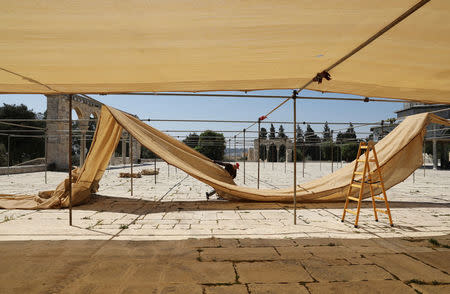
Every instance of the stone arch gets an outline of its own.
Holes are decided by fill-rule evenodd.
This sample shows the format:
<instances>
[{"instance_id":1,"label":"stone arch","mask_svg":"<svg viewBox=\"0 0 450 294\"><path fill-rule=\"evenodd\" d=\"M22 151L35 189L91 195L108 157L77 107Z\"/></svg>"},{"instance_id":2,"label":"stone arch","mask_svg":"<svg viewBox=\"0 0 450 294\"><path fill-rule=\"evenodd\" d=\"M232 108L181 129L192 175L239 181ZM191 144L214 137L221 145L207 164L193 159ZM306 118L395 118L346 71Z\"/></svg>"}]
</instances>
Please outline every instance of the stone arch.
<instances>
[{"instance_id":1,"label":"stone arch","mask_svg":"<svg viewBox=\"0 0 450 294\"><path fill-rule=\"evenodd\" d=\"M281 161L286 161L286 146L283 144L282 143L279 147L278 156L278 161L283 162Z\"/></svg>"},{"instance_id":2,"label":"stone arch","mask_svg":"<svg viewBox=\"0 0 450 294\"><path fill-rule=\"evenodd\" d=\"M269 146L268 151L268 161L273 162L277 162L277 155L278 157L277 150L277 146L273 143L272 142Z\"/></svg>"}]
</instances>

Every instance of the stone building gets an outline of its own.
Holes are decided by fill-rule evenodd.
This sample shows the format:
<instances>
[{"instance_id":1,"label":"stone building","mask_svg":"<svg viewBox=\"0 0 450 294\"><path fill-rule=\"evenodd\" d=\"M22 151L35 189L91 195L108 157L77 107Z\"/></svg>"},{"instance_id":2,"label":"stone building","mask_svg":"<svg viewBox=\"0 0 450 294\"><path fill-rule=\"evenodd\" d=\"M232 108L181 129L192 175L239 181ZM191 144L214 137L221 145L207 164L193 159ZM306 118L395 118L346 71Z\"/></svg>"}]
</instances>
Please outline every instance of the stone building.
<instances>
[{"instance_id":1,"label":"stone building","mask_svg":"<svg viewBox=\"0 0 450 294\"><path fill-rule=\"evenodd\" d=\"M264 153L262 159L270 161L269 155L274 154L273 161L278 162L282 159L289 161L292 161L293 147L293 141L288 138L275 138L271 139L265 138L260 138L260 148L258 148L258 139L254 139L254 147L249 149L248 156L249 154L248 161L257 161L259 156L259 150Z\"/></svg>"},{"instance_id":2,"label":"stone building","mask_svg":"<svg viewBox=\"0 0 450 294\"><path fill-rule=\"evenodd\" d=\"M68 120L69 116L69 95L57 94L59 95L46 95L47 99L47 128L46 132L47 142L47 164L57 170L68 170L68 136L69 124ZM100 116L102 103L94 99L79 95L73 95L72 102L72 107L75 111L78 117L78 129L73 132L73 136L80 135L80 166L83 164L88 151L86 147L86 136L88 135L89 121L96 121ZM140 160L141 145L134 139L133 144L133 155L135 163ZM122 160L125 165L126 162L126 148L124 146L128 136L125 131L122 135ZM89 135L93 135L92 131Z\"/></svg>"}]
</instances>

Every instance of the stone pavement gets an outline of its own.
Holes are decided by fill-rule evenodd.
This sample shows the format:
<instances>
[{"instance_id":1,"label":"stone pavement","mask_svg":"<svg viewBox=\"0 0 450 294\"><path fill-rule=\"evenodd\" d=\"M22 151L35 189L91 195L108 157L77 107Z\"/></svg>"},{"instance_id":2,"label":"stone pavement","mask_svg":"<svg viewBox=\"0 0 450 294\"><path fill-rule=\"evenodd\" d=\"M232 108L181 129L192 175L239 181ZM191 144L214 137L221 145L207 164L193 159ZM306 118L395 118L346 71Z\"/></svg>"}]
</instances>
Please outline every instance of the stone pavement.
<instances>
[{"instance_id":1,"label":"stone pavement","mask_svg":"<svg viewBox=\"0 0 450 294\"><path fill-rule=\"evenodd\" d=\"M425 170L417 170L414 181L412 176L387 192L395 225L392 229L385 215L380 215L380 221L375 223L370 200L363 203L358 230L353 227L354 215L347 215L345 224L340 222L344 203L308 204L299 203L297 225L293 224L293 204L234 202L213 200L206 202L205 193L211 188L171 166L158 162L160 173L155 186L153 175L134 179L134 196L130 196L130 180L117 177L120 172L129 171L128 168L115 167L107 171L100 184L100 190L91 203L74 208L73 228L68 226L68 209L35 211L25 210L0 210L0 240L76 240L85 239L108 240L166 240L196 238L371 238L436 236L450 234L450 171ZM44 173L0 176L0 192L5 193L34 194L38 191L53 189L67 174L52 172L48 174L48 184L44 184ZM291 186L292 181L292 162L285 167L285 163L270 164L261 164L262 188L274 188ZM298 163L298 178L300 183L330 173L331 163L306 163L304 178L302 174L302 164ZM256 187L256 163L246 163L246 185ZM236 181L239 185L243 185L243 163ZM144 169L150 166L136 166L134 170Z\"/></svg>"},{"instance_id":2,"label":"stone pavement","mask_svg":"<svg viewBox=\"0 0 450 294\"><path fill-rule=\"evenodd\" d=\"M304 239L221 239L215 238L174 241L10 241L0 242L1 265L0 270L0 293L175 293L203 294L214 293L313 293L450 293L450 250L450 235L433 238L355 239Z\"/></svg>"},{"instance_id":3,"label":"stone pavement","mask_svg":"<svg viewBox=\"0 0 450 294\"><path fill-rule=\"evenodd\" d=\"M88 204L74 208L73 227L68 226L68 210L0 210L0 293L274 293L449 293L450 191L450 171L417 170L414 175L388 191L395 227L389 227L387 218L383 214L378 222L374 221L370 202L364 201L358 229L353 228L353 215L348 216L345 223L340 222L344 203L307 204L299 203L297 225L293 224L293 204L234 202L216 200L206 201L204 193L212 188L159 161L160 174L155 185L153 175L134 180L134 196L130 196L130 180L119 178L118 174L130 168L113 167L106 172L97 195ZM67 176L63 173L49 172L47 185L43 173L0 176L0 189L2 193L34 194L38 191L52 189ZM261 164L261 188L289 187L292 182L292 164ZM301 163L297 166L299 183L330 173L331 163L306 163L304 178ZM256 163L246 163L246 185L256 187ZM243 186L243 164L235 182ZM150 166L137 166L134 170L139 170Z\"/></svg>"}]
</instances>

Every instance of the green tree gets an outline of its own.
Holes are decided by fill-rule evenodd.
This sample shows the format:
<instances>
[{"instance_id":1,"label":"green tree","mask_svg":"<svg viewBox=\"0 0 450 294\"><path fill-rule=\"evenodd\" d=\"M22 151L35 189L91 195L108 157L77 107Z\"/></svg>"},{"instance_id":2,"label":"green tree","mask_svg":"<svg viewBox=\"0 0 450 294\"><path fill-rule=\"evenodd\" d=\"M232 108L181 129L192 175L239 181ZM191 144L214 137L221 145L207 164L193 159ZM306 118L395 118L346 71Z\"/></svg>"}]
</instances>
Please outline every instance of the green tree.
<instances>
[{"instance_id":1,"label":"green tree","mask_svg":"<svg viewBox=\"0 0 450 294\"><path fill-rule=\"evenodd\" d=\"M352 123L350 123L348 128L345 133L340 132L338 133L336 141L339 143L354 142L356 141L356 134Z\"/></svg>"},{"instance_id":2,"label":"green tree","mask_svg":"<svg viewBox=\"0 0 450 294\"><path fill-rule=\"evenodd\" d=\"M261 128L260 133L260 138L262 139L266 139L267 137L267 130L265 128Z\"/></svg>"},{"instance_id":3,"label":"green tree","mask_svg":"<svg viewBox=\"0 0 450 294\"><path fill-rule=\"evenodd\" d=\"M326 142L327 142L332 140L331 135L331 131L329 127L328 122L326 122L324 126L323 135L323 141Z\"/></svg>"},{"instance_id":4,"label":"green tree","mask_svg":"<svg viewBox=\"0 0 450 294\"><path fill-rule=\"evenodd\" d=\"M198 135L195 133L190 133L183 141L185 144L192 148L194 148L198 146L199 139L199 135Z\"/></svg>"},{"instance_id":5,"label":"green tree","mask_svg":"<svg viewBox=\"0 0 450 294\"><path fill-rule=\"evenodd\" d=\"M5 124L0 124L2 130L11 135L16 135L10 137L10 165L14 165L29 160L36 158L43 157L45 153L45 138L21 137L28 132L21 132L16 130L30 130L30 128L24 128L17 126L13 126ZM0 108L0 119L37 119L38 115L23 104L19 105L11 104L4 104ZM29 121L16 121L13 123L34 127L45 128L45 122ZM0 145L4 146L5 153L8 148L8 136L0 136ZM6 157L3 153L1 165L7 165ZM40 132L32 132L33 135L44 135L44 131ZM44 116L39 113L39 117Z\"/></svg>"},{"instance_id":6,"label":"green tree","mask_svg":"<svg viewBox=\"0 0 450 294\"><path fill-rule=\"evenodd\" d=\"M297 144L299 144L304 142L304 136L303 131L299 124L297 124L296 132L297 134L296 133L297 139Z\"/></svg>"},{"instance_id":7,"label":"green tree","mask_svg":"<svg viewBox=\"0 0 450 294\"><path fill-rule=\"evenodd\" d=\"M222 133L218 133L208 130L200 134L198 144L195 149L209 158L215 160L223 160L224 156L225 146L225 139Z\"/></svg>"},{"instance_id":8,"label":"green tree","mask_svg":"<svg viewBox=\"0 0 450 294\"><path fill-rule=\"evenodd\" d=\"M281 138L285 138L287 137L285 133L284 134L284 129L282 125L280 125L278 132L278 137Z\"/></svg>"},{"instance_id":9,"label":"green tree","mask_svg":"<svg viewBox=\"0 0 450 294\"><path fill-rule=\"evenodd\" d=\"M314 131L308 123L305 133L305 145L306 145L304 149L305 156L313 160L318 160L319 158L319 147L317 144L321 141L319 137Z\"/></svg>"},{"instance_id":10,"label":"green tree","mask_svg":"<svg viewBox=\"0 0 450 294\"><path fill-rule=\"evenodd\" d=\"M341 152L342 160L347 161L347 162L355 160L356 158L359 147L359 143L349 143L341 145Z\"/></svg>"},{"instance_id":11,"label":"green tree","mask_svg":"<svg viewBox=\"0 0 450 294\"><path fill-rule=\"evenodd\" d=\"M271 124L269 135L269 139L274 139L275 137L275 126L274 128L273 124Z\"/></svg>"}]
</instances>

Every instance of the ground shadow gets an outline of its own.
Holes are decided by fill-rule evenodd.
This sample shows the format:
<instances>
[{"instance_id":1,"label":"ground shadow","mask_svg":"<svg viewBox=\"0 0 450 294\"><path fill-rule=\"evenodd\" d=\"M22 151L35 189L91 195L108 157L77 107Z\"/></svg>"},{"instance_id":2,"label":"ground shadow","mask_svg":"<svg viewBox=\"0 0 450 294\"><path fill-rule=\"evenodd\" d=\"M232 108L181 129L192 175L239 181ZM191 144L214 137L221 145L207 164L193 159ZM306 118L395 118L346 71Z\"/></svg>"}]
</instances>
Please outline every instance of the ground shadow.
<instances>
[{"instance_id":1,"label":"ground shadow","mask_svg":"<svg viewBox=\"0 0 450 294\"><path fill-rule=\"evenodd\" d=\"M263 210L286 209L292 209L294 204L267 202L248 202L226 201L215 200L209 201L154 201L150 200L116 197L99 195L95 195L89 203L73 208L77 210L90 210L106 212L113 212L135 214L141 214L180 211L197 211L220 210ZM389 201L390 208L450 208L450 203L440 202L421 202L399 201ZM343 202L328 202L326 203L297 203L297 209L343 209ZM362 203L362 208L368 208L372 206L370 201Z\"/></svg>"}]
</instances>

